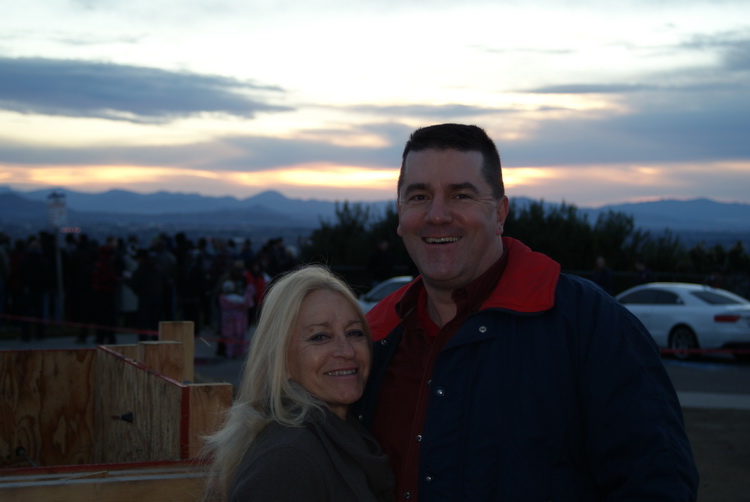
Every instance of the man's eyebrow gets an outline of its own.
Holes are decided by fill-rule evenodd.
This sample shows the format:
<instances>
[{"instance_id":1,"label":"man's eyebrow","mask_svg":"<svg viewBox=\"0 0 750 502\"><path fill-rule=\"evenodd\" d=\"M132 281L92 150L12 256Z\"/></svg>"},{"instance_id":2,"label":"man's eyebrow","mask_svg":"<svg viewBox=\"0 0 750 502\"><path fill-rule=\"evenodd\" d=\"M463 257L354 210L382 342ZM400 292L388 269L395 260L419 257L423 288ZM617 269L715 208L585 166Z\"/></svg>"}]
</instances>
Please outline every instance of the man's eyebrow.
<instances>
[{"instance_id":1,"label":"man's eyebrow","mask_svg":"<svg viewBox=\"0 0 750 502\"><path fill-rule=\"evenodd\" d=\"M480 191L476 185L472 183L468 182L453 184L449 185L449 188L454 191L469 190L475 193L479 193Z\"/></svg>"},{"instance_id":2,"label":"man's eyebrow","mask_svg":"<svg viewBox=\"0 0 750 502\"><path fill-rule=\"evenodd\" d=\"M459 191L468 190L474 193L480 193L479 188L474 184L470 182L465 182L461 183L457 183L448 185L449 190L454 192ZM417 191L428 190L429 186L427 183L415 183L408 185L404 188L403 194L407 195L412 192Z\"/></svg>"},{"instance_id":3,"label":"man's eyebrow","mask_svg":"<svg viewBox=\"0 0 750 502\"><path fill-rule=\"evenodd\" d=\"M404 195L408 194L414 191L425 190L429 189L428 188L428 184L424 183L414 183L406 186L403 191Z\"/></svg>"}]
</instances>

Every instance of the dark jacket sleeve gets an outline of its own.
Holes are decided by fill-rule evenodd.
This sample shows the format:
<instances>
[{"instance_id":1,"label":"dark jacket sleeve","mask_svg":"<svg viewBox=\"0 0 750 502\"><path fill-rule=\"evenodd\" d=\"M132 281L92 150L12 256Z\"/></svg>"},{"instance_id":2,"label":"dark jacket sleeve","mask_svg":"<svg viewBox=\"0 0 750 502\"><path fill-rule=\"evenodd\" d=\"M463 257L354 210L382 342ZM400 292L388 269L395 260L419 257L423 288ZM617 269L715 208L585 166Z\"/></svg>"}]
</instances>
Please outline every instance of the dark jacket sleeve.
<instances>
[{"instance_id":1,"label":"dark jacket sleeve","mask_svg":"<svg viewBox=\"0 0 750 502\"><path fill-rule=\"evenodd\" d=\"M574 293L594 300L581 303L592 307L590 312L578 310L580 334L588 339L580 346L586 349L580 355L579 397L585 434L585 456L588 460L590 471L606 500L659 500L690 501L697 498L698 475L684 425L680 404L657 347L645 327L614 299L594 294L584 286L583 291Z\"/></svg>"},{"instance_id":2,"label":"dark jacket sleeve","mask_svg":"<svg viewBox=\"0 0 750 502\"><path fill-rule=\"evenodd\" d=\"M327 502L330 498L330 491L322 468L316 460L300 449L292 447L278 447L259 457L244 461L238 472L235 484L230 494L230 502L266 501L271 502L296 502L302 500L314 502Z\"/></svg>"}]
</instances>

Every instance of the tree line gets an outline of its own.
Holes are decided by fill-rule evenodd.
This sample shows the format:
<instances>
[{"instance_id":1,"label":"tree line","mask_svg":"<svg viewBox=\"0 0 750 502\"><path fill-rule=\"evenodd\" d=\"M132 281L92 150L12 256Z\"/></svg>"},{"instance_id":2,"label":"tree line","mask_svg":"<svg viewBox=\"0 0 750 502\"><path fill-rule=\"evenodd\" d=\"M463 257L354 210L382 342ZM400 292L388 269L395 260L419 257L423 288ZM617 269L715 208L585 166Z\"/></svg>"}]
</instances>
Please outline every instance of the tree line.
<instances>
[{"instance_id":1,"label":"tree line","mask_svg":"<svg viewBox=\"0 0 750 502\"><path fill-rule=\"evenodd\" d=\"M597 256L603 256L614 274L616 293L634 284L634 264L639 259L650 268L658 280L708 283L731 290L746 297L750 296L750 256L740 240L727 249L722 246L700 243L687 247L678 235L668 229L658 233L637 228L631 215L611 210L600 214L593 222L573 204L547 204L541 200L522 204L512 203L503 235L518 239L536 251L546 254L560 263L564 271L585 276L591 273ZM307 239L300 243L300 257L303 262L325 263L346 276L355 287L365 287L368 259L382 240L389 242L396 274L414 274L415 270L396 231L398 219L395 203L380 213L360 203L336 203L333 220L321 220L320 227L314 230Z\"/></svg>"}]
</instances>

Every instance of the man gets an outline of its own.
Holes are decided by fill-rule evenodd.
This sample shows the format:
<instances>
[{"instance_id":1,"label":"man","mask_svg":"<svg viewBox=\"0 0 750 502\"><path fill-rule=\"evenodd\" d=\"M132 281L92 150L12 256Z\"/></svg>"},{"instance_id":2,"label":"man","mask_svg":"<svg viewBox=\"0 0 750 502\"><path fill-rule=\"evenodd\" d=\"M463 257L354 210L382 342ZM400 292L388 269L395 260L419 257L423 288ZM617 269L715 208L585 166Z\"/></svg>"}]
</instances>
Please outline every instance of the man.
<instances>
[{"instance_id":1,"label":"man","mask_svg":"<svg viewBox=\"0 0 750 502\"><path fill-rule=\"evenodd\" d=\"M613 294L612 277L612 270L607 266L606 259L602 256L597 256L595 263L595 267L592 276L592 281L599 286L605 291L610 294Z\"/></svg>"},{"instance_id":2,"label":"man","mask_svg":"<svg viewBox=\"0 0 750 502\"><path fill-rule=\"evenodd\" d=\"M492 140L477 126L443 124L416 130L405 146L398 186L398 232L422 276L382 301L367 315L376 344L373 372L360 408L361 416L389 455L397 480L397 500L447 501L530 500L696 500L698 477L676 395L654 344L644 327L625 309L589 281L560 273L560 265L501 233L509 208L502 181L499 155Z\"/></svg>"}]
</instances>

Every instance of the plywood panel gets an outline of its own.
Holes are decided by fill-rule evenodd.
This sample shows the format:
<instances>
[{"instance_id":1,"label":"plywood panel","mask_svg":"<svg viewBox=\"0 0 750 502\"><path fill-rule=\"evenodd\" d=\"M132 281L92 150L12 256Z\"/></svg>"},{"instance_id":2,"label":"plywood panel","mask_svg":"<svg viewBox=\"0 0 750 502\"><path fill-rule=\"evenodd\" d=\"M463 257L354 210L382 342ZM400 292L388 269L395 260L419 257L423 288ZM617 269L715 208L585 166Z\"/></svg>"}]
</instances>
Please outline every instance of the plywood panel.
<instances>
[{"instance_id":1,"label":"plywood panel","mask_svg":"<svg viewBox=\"0 0 750 502\"><path fill-rule=\"evenodd\" d=\"M196 458L203 447L205 436L217 431L223 423L227 411L231 405L233 394L232 384L227 383L217 384L194 384L189 386L190 396L190 413L188 439L189 443L186 454L188 458Z\"/></svg>"},{"instance_id":2,"label":"plywood panel","mask_svg":"<svg viewBox=\"0 0 750 502\"><path fill-rule=\"evenodd\" d=\"M91 463L92 458L94 402L93 397L95 349L80 349L76 350L52 350L0 351L0 468L27 466L29 462L15 454L19 446L23 447L28 457L39 465L46 466Z\"/></svg>"},{"instance_id":3,"label":"plywood panel","mask_svg":"<svg viewBox=\"0 0 750 502\"><path fill-rule=\"evenodd\" d=\"M183 382L183 344L172 341L158 342L142 342L138 343L136 360L150 370L172 379L179 383Z\"/></svg>"},{"instance_id":4,"label":"plywood panel","mask_svg":"<svg viewBox=\"0 0 750 502\"><path fill-rule=\"evenodd\" d=\"M180 458L180 433L182 425L182 386L113 351L99 347L96 360L97 385L95 391L95 435L97 439L94 448L94 463L125 462L142 462L156 460L176 460Z\"/></svg>"},{"instance_id":5,"label":"plywood panel","mask_svg":"<svg viewBox=\"0 0 750 502\"><path fill-rule=\"evenodd\" d=\"M121 345L108 345L105 347L121 354L127 358L137 360L138 354L138 345L134 344L125 344Z\"/></svg>"}]
</instances>

